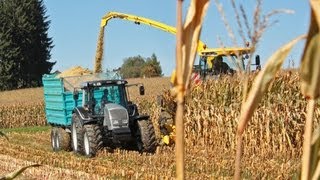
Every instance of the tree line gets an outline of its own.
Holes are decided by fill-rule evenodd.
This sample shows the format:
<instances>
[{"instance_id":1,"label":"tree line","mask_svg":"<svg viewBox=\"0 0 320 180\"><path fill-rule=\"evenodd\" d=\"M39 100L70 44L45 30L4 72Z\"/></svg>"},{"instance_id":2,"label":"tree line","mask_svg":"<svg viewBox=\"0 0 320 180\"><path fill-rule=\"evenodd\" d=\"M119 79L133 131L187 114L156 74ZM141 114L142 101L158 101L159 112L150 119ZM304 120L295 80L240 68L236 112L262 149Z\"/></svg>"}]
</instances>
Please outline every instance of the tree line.
<instances>
[{"instance_id":1,"label":"tree line","mask_svg":"<svg viewBox=\"0 0 320 180\"><path fill-rule=\"evenodd\" d=\"M53 47L52 40L48 35L48 31L50 22L47 17L45 8L42 0L1 0L0 3L0 83L0 90L6 90L39 86L42 84L41 78L43 74L50 72L55 62L48 62L51 56L50 51Z\"/></svg>"},{"instance_id":2,"label":"tree line","mask_svg":"<svg viewBox=\"0 0 320 180\"><path fill-rule=\"evenodd\" d=\"M162 69L160 63L157 59L157 57L154 53L149 57L145 58L139 55L137 56L125 58L123 63L120 69L120 73L123 78L129 78L148 77L155 77L162 76Z\"/></svg>"}]
</instances>

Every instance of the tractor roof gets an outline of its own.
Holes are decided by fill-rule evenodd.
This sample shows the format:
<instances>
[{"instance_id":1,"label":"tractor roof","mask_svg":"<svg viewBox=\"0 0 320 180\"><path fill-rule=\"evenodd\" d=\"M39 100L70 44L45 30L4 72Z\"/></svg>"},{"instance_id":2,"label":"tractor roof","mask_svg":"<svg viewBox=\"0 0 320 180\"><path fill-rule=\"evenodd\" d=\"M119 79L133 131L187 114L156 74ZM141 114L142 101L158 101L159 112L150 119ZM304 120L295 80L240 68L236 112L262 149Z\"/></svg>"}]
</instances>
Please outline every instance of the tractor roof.
<instances>
[{"instance_id":1,"label":"tractor roof","mask_svg":"<svg viewBox=\"0 0 320 180\"><path fill-rule=\"evenodd\" d=\"M235 47L233 48L209 48L201 51L200 54L203 56L211 56L228 55L235 55L240 54L238 55L248 54L254 49L250 47L244 47L246 48L240 47Z\"/></svg>"},{"instance_id":2,"label":"tractor roof","mask_svg":"<svg viewBox=\"0 0 320 180\"><path fill-rule=\"evenodd\" d=\"M123 84L124 85L128 83L126 80L97 80L93 81L87 81L82 83L81 86L82 90L83 88L94 87L101 87L111 85L119 85Z\"/></svg>"}]
</instances>

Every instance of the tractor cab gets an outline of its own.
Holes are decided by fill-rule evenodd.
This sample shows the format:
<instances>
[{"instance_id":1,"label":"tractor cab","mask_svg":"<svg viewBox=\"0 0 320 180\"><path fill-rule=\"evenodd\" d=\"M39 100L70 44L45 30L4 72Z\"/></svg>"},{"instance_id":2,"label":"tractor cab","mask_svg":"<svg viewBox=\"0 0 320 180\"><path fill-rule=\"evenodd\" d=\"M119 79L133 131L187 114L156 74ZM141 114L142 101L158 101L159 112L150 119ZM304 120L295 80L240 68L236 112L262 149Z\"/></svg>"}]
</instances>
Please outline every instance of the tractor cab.
<instances>
[{"instance_id":1,"label":"tractor cab","mask_svg":"<svg viewBox=\"0 0 320 180\"><path fill-rule=\"evenodd\" d=\"M92 115L96 115L103 114L103 110L106 104L110 104L110 103L119 105L126 108L128 105L128 101L127 97L126 88L127 81L123 80L98 80L94 81L89 81L82 83L81 88L80 86L82 93L82 104L81 106L88 110Z\"/></svg>"}]
</instances>

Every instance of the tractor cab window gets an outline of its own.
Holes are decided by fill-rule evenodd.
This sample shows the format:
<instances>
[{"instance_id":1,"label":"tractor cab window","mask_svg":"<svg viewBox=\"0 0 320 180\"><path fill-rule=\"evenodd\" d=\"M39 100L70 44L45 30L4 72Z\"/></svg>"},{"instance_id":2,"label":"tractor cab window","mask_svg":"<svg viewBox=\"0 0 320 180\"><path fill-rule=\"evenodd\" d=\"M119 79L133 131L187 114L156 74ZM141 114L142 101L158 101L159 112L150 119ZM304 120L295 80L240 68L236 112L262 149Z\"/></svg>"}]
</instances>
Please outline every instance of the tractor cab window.
<instances>
[{"instance_id":1,"label":"tractor cab window","mask_svg":"<svg viewBox=\"0 0 320 180\"><path fill-rule=\"evenodd\" d=\"M223 63L227 64L230 69L236 70L237 68L236 69L236 64L235 64L237 60L237 57L235 56L227 56L223 55L225 56L221 56L222 60Z\"/></svg>"},{"instance_id":2,"label":"tractor cab window","mask_svg":"<svg viewBox=\"0 0 320 180\"><path fill-rule=\"evenodd\" d=\"M237 67L241 68L239 69L244 69L245 67L243 58L240 59L240 63L239 61L238 63L239 59L237 59L237 56L233 55L229 56L223 55L219 56L217 56L214 60L213 65L215 68L215 60L216 62L216 68L220 69L221 71L221 67L225 72L231 73L235 72L238 68Z\"/></svg>"},{"instance_id":3,"label":"tractor cab window","mask_svg":"<svg viewBox=\"0 0 320 180\"><path fill-rule=\"evenodd\" d=\"M97 87L97 88L95 91L95 95L96 95L95 99L100 103L100 107L102 107L106 104L109 103L113 103L121 105L125 107L126 106L126 102L127 100L125 95L124 86L122 85L108 85L110 86Z\"/></svg>"}]
</instances>

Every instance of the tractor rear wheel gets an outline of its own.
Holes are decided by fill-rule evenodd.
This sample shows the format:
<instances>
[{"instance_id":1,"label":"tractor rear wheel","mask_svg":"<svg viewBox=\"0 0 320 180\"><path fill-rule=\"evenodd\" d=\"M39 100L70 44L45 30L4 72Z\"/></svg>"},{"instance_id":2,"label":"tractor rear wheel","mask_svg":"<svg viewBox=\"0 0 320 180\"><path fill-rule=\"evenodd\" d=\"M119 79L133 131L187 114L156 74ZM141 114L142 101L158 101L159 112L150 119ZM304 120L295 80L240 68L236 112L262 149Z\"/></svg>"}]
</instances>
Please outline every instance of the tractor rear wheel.
<instances>
[{"instance_id":1,"label":"tractor rear wheel","mask_svg":"<svg viewBox=\"0 0 320 180\"><path fill-rule=\"evenodd\" d=\"M83 142L83 151L85 156L90 157L94 157L98 151L102 149L103 145L103 137L101 129L99 125L93 124L87 124L89 125L84 125Z\"/></svg>"},{"instance_id":2,"label":"tractor rear wheel","mask_svg":"<svg viewBox=\"0 0 320 180\"><path fill-rule=\"evenodd\" d=\"M152 123L150 120L146 119L147 120L139 120L137 121L136 136L136 142L139 152L143 152L154 153L156 149L156 138L154 128Z\"/></svg>"},{"instance_id":3,"label":"tractor rear wheel","mask_svg":"<svg viewBox=\"0 0 320 180\"><path fill-rule=\"evenodd\" d=\"M74 114L72 115L71 130L71 137L72 141L71 145L72 149L75 153L81 153L83 148L83 128L80 122L80 120L76 114Z\"/></svg>"}]
</instances>

